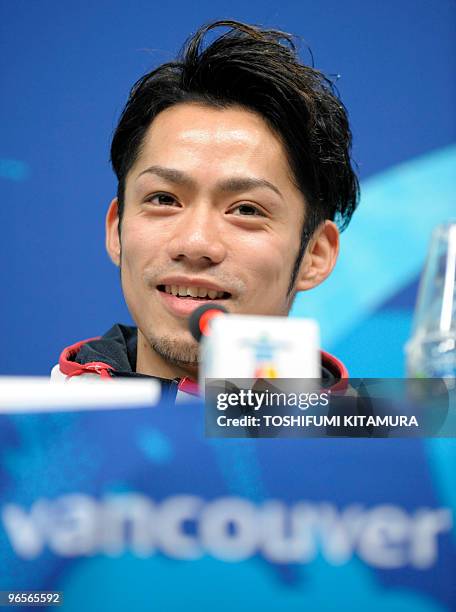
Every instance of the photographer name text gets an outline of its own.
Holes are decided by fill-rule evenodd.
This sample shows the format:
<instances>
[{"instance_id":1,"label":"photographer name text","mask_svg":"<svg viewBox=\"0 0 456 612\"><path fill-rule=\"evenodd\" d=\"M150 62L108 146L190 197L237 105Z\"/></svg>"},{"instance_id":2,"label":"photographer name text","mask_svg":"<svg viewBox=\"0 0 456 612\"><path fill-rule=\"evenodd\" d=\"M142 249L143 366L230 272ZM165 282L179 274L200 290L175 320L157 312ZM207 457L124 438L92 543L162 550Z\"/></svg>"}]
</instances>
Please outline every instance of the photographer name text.
<instances>
[{"instance_id":1,"label":"photographer name text","mask_svg":"<svg viewBox=\"0 0 456 612\"><path fill-rule=\"evenodd\" d=\"M236 418L232 418L220 414L217 418L217 425L220 427L259 427L263 426L270 427L332 427L336 428L345 427L418 427L416 416L392 415L373 416L359 415L335 415L331 416L323 415L305 415L291 416L287 415L283 416L279 415L262 415L258 417L251 415L246 415Z\"/></svg>"}]
</instances>

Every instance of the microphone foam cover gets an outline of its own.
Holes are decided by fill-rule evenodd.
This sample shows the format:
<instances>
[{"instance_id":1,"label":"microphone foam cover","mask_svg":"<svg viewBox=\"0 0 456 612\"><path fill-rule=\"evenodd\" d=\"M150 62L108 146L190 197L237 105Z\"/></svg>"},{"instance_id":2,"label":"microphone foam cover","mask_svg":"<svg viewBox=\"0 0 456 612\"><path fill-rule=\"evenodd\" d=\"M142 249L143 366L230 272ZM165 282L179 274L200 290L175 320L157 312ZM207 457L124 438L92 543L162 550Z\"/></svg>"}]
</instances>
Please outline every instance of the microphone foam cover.
<instances>
[{"instance_id":1,"label":"microphone foam cover","mask_svg":"<svg viewBox=\"0 0 456 612\"><path fill-rule=\"evenodd\" d=\"M189 317L189 328L194 338L199 342L202 335L207 335L207 331L209 322L212 318L228 312L224 306L213 304L204 304L195 309Z\"/></svg>"}]
</instances>

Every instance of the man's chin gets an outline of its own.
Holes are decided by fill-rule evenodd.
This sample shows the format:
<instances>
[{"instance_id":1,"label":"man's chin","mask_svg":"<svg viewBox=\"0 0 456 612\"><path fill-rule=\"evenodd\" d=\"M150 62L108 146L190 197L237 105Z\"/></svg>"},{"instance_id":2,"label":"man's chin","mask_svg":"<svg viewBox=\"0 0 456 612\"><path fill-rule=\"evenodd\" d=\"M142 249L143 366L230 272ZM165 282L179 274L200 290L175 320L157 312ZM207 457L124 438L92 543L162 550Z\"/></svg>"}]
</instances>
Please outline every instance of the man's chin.
<instances>
[{"instance_id":1,"label":"man's chin","mask_svg":"<svg viewBox=\"0 0 456 612\"><path fill-rule=\"evenodd\" d=\"M180 339L175 339L167 337L157 338L152 336L149 340L151 348L167 362L174 365L185 367L198 367L199 361L199 349L198 344L194 341L185 342Z\"/></svg>"}]
</instances>

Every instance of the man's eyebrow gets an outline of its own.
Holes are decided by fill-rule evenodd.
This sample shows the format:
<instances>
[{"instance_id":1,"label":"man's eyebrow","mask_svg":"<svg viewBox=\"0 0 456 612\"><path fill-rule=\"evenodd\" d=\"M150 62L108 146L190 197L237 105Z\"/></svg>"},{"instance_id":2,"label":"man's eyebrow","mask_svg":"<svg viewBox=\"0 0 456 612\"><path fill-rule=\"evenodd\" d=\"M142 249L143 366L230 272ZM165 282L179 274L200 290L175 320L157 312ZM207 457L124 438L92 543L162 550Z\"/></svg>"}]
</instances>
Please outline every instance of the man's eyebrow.
<instances>
[{"instance_id":1,"label":"man's eyebrow","mask_svg":"<svg viewBox=\"0 0 456 612\"><path fill-rule=\"evenodd\" d=\"M137 179L143 175L147 173L154 174L168 181L173 183L191 186L195 185L193 179L181 171L174 169L155 165L147 168L140 173L137 177Z\"/></svg>"},{"instance_id":2,"label":"man's eyebrow","mask_svg":"<svg viewBox=\"0 0 456 612\"><path fill-rule=\"evenodd\" d=\"M279 189L272 183L268 180L254 177L233 177L222 180L217 184L217 188L223 192L234 193L254 188L267 188L273 191L281 197L283 197ZM179 170L155 165L147 168L140 173L137 177L138 178L147 173L154 174L172 183L191 187L195 186L195 181L189 175Z\"/></svg>"},{"instance_id":3,"label":"man's eyebrow","mask_svg":"<svg viewBox=\"0 0 456 612\"><path fill-rule=\"evenodd\" d=\"M221 191L234 193L254 188L267 188L273 191L281 197L283 197L279 189L271 182L265 179L250 177L231 177L233 178L226 179L220 182L218 186Z\"/></svg>"}]
</instances>

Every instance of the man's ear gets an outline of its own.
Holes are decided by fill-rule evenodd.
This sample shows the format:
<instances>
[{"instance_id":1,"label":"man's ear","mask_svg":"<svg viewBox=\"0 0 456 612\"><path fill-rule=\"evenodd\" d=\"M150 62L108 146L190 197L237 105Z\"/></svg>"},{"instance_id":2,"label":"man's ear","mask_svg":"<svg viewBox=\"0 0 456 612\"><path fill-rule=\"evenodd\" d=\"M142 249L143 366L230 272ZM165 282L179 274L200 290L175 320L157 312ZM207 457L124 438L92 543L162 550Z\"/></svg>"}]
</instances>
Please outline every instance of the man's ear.
<instances>
[{"instance_id":1,"label":"man's ear","mask_svg":"<svg viewBox=\"0 0 456 612\"><path fill-rule=\"evenodd\" d=\"M314 288L325 280L331 273L335 265L339 251L339 231L334 222L326 219L315 231L310 240L301 264L296 283L295 291L305 291Z\"/></svg>"},{"instance_id":2,"label":"man's ear","mask_svg":"<svg viewBox=\"0 0 456 612\"><path fill-rule=\"evenodd\" d=\"M116 266L120 266L120 260L121 246L119 234L119 226L118 203L117 198L114 198L111 202L107 212L105 224L106 234L106 249L112 261Z\"/></svg>"}]
</instances>

